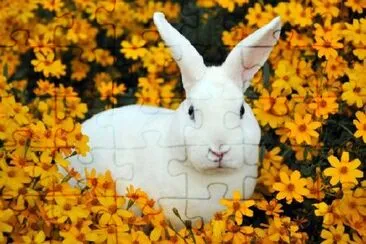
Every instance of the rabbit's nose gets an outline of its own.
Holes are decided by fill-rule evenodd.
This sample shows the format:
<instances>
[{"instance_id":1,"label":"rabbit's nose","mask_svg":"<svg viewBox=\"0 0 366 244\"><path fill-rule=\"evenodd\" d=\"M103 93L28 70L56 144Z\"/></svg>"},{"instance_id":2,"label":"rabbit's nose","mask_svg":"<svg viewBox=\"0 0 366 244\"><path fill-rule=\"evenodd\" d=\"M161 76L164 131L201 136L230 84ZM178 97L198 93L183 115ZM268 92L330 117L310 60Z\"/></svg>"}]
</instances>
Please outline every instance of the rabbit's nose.
<instances>
[{"instance_id":1,"label":"rabbit's nose","mask_svg":"<svg viewBox=\"0 0 366 244\"><path fill-rule=\"evenodd\" d=\"M230 149L231 148L226 148L226 150L223 150L221 147L220 150L214 150L211 148L209 148L209 152L210 152L214 155L220 158L222 158Z\"/></svg>"}]
</instances>

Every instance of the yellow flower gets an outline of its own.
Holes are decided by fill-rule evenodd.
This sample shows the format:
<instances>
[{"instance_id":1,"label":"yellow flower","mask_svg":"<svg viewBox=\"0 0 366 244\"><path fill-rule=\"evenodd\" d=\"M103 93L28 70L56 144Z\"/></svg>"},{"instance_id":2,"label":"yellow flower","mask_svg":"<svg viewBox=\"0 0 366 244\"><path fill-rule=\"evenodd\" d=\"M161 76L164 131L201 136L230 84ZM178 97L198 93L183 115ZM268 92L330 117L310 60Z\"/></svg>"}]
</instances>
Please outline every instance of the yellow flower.
<instances>
[{"instance_id":1,"label":"yellow flower","mask_svg":"<svg viewBox=\"0 0 366 244\"><path fill-rule=\"evenodd\" d=\"M235 216L235 220L238 225L241 225L243 220L243 215L246 216L252 217L253 215L253 211L249 208L254 205L255 205L255 201L253 200L247 200L241 201L241 195L239 191L235 191L233 194L233 200L220 199L220 203L228 208L225 211L225 215L228 216L234 215Z\"/></svg>"},{"instance_id":2,"label":"yellow flower","mask_svg":"<svg viewBox=\"0 0 366 244\"><path fill-rule=\"evenodd\" d=\"M332 155L328 157L328 160L332 167L327 168L323 171L325 176L330 176L331 178L330 182L332 185L336 185L337 183L341 182L341 184L348 183L352 183L357 184L358 182L356 178L361 178L363 177L363 173L362 171L357 169L361 164L360 160L359 159L355 159L351 161L349 161L349 153L345 151L344 150L341 157L341 161L339 161L336 157Z\"/></svg>"},{"instance_id":3,"label":"yellow flower","mask_svg":"<svg viewBox=\"0 0 366 244\"><path fill-rule=\"evenodd\" d=\"M2 209L0 212L0 242L3 242L4 240L4 238L3 233L6 232L8 233L12 231L13 230L13 226L12 226L8 223L7 223L14 214L14 213L11 209L7 208L8 209Z\"/></svg>"},{"instance_id":4,"label":"yellow flower","mask_svg":"<svg viewBox=\"0 0 366 244\"><path fill-rule=\"evenodd\" d=\"M286 198L286 200L288 204L292 203L293 199L294 199L299 202L303 202L303 196L305 196L309 194L309 190L305 188L305 187L307 183L306 179L301 178L301 176L300 172L296 170L289 175L288 174L284 172L280 172L280 176L281 182L273 184L273 188L274 190L279 191L275 197L279 200Z\"/></svg>"},{"instance_id":5,"label":"yellow flower","mask_svg":"<svg viewBox=\"0 0 366 244\"><path fill-rule=\"evenodd\" d=\"M232 0L216 0L217 4L219 4L222 8L226 8L229 12L233 12L233 11L235 8L235 2Z\"/></svg>"},{"instance_id":6,"label":"yellow flower","mask_svg":"<svg viewBox=\"0 0 366 244\"><path fill-rule=\"evenodd\" d=\"M59 78L64 75L66 74L66 67L59 59L55 60L55 54L54 52L50 52L46 53L36 52L35 55L36 55L36 59L32 60L31 63L34 67L35 72L44 72L42 73L46 76L45 77L53 76L57 78Z\"/></svg>"},{"instance_id":7,"label":"yellow flower","mask_svg":"<svg viewBox=\"0 0 366 244\"><path fill-rule=\"evenodd\" d=\"M1 168L0 175L0 188L4 188L3 187L11 189L16 190L16 191L23 187L25 183L30 183L31 179L27 173L21 168L16 167L12 166L8 166L3 157L1 160L0 158L0 170Z\"/></svg>"},{"instance_id":8,"label":"yellow flower","mask_svg":"<svg viewBox=\"0 0 366 244\"><path fill-rule=\"evenodd\" d=\"M65 230L60 231L60 236L64 237L63 243L68 243L72 244L75 243L80 244L85 243L88 241L100 241L98 235L89 227L92 223L92 221L88 220L81 220L79 221L73 225L69 226L66 227Z\"/></svg>"},{"instance_id":9,"label":"yellow flower","mask_svg":"<svg viewBox=\"0 0 366 244\"><path fill-rule=\"evenodd\" d=\"M313 12L313 8L310 7L304 8L303 7L300 3L296 3L296 8L293 9L292 12L294 23L295 24L299 25L301 27L305 27L313 24L312 18L314 14Z\"/></svg>"},{"instance_id":10,"label":"yellow flower","mask_svg":"<svg viewBox=\"0 0 366 244\"><path fill-rule=\"evenodd\" d=\"M113 225L108 225L104 227L97 226L100 228L93 230L93 232L97 235L92 237L91 239L98 243L106 243L110 244L115 243L124 243L125 240L129 240L131 238L130 237L129 233L126 233L130 230L129 225L125 224L118 226L111 224Z\"/></svg>"},{"instance_id":11,"label":"yellow flower","mask_svg":"<svg viewBox=\"0 0 366 244\"><path fill-rule=\"evenodd\" d=\"M74 60L72 61L71 62L71 71L72 69L71 79L73 79L77 81L81 81L82 79L86 78L87 74L90 70L90 66L89 65L78 60Z\"/></svg>"},{"instance_id":12,"label":"yellow flower","mask_svg":"<svg viewBox=\"0 0 366 244\"><path fill-rule=\"evenodd\" d=\"M103 101L107 99L113 104L117 104L117 100L116 96L119 95L123 95L125 92L127 88L126 87L124 84L119 84L119 85L114 82L110 82L106 83L105 82L101 82L100 86L97 87L98 90L100 94L101 100Z\"/></svg>"},{"instance_id":13,"label":"yellow flower","mask_svg":"<svg viewBox=\"0 0 366 244\"><path fill-rule=\"evenodd\" d=\"M147 237L143 231L136 231L132 229L131 232L131 244L139 243L144 244L150 244L151 242L148 237L148 235Z\"/></svg>"},{"instance_id":14,"label":"yellow flower","mask_svg":"<svg viewBox=\"0 0 366 244\"><path fill-rule=\"evenodd\" d=\"M330 226L328 230L324 229L322 230L321 235L322 238L326 240L320 243L324 244L330 244L334 243L341 244L346 244L350 242L349 235L346 233L344 233L345 229L343 225L337 225L336 229L334 226Z\"/></svg>"},{"instance_id":15,"label":"yellow flower","mask_svg":"<svg viewBox=\"0 0 366 244\"><path fill-rule=\"evenodd\" d=\"M277 65L275 72L275 80L272 85L274 89L283 89L284 91L284 95L288 95L292 93L292 89L294 89L300 93L300 94L304 93L304 89L302 86L303 80L299 77L297 75L296 69L292 67L291 63L289 61L285 60L281 60Z\"/></svg>"},{"instance_id":16,"label":"yellow flower","mask_svg":"<svg viewBox=\"0 0 366 244\"><path fill-rule=\"evenodd\" d=\"M226 228L226 220L223 215L222 213L217 212L214 216L210 223L212 228L212 237L214 241L221 242Z\"/></svg>"},{"instance_id":17,"label":"yellow flower","mask_svg":"<svg viewBox=\"0 0 366 244\"><path fill-rule=\"evenodd\" d=\"M215 6L216 2L215 0L197 0L196 4L201 7L204 8L211 8Z\"/></svg>"},{"instance_id":18,"label":"yellow flower","mask_svg":"<svg viewBox=\"0 0 366 244\"><path fill-rule=\"evenodd\" d=\"M96 188L95 189L97 196L105 196L107 193L110 194L110 192L114 191L115 192L116 187L116 183L113 179L110 171L108 169L105 173L99 176L98 177L98 183Z\"/></svg>"},{"instance_id":19,"label":"yellow flower","mask_svg":"<svg viewBox=\"0 0 366 244\"><path fill-rule=\"evenodd\" d=\"M287 119L287 114L289 111L289 105L286 96L282 95L280 89L275 89L270 93L265 89L264 89L259 99L254 102L254 106L253 111L262 126L269 124L271 128L277 128L281 126Z\"/></svg>"},{"instance_id":20,"label":"yellow flower","mask_svg":"<svg viewBox=\"0 0 366 244\"><path fill-rule=\"evenodd\" d=\"M147 69L149 73L156 73L162 71L164 67L170 66L169 65L172 60L172 57L170 52L168 48L161 42L159 42L157 47L152 46L154 47L149 48L146 54L143 59L143 66Z\"/></svg>"},{"instance_id":21,"label":"yellow flower","mask_svg":"<svg viewBox=\"0 0 366 244\"><path fill-rule=\"evenodd\" d=\"M321 118L327 119L329 115L330 114L334 114L339 111L338 110L337 96L334 93L325 91L320 95L322 96L317 96L313 97L313 102L308 105L310 109L314 111L316 116L316 117Z\"/></svg>"},{"instance_id":22,"label":"yellow flower","mask_svg":"<svg viewBox=\"0 0 366 244\"><path fill-rule=\"evenodd\" d=\"M271 14L263 10L261 4L257 3L255 3L253 8L249 8L248 10L248 14L244 17L248 20L248 25L252 26L256 26L261 27L268 23L271 19Z\"/></svg>"},{"instance_id":23,"label":"yellow flower","mask_svg":"<svg viewBox=\"0 0 366 244\"><path fill-rule=\"evenodd\" d=\"M337 1L331 0L313 0L312 2L315 8L315 13L316 13L329 19L333 17L337 17L339 14L339 10L337 6L335 5L339 2L336 0Z\"/></svg>"},{"instance_id":24,"label":"yellow flower","mask_svg":"<svg viewBox=\"0 0 366 244\"><path fill-rule=\"evenodd\" d=\"M164 218L164 215L162 214L158 214L156 215L152 215L151 222L153 226L153 229L150 234L150 240L153 241L158 241L161 237L164 238L167 230L170 229L167 223Z\"/></svg>"},{"instance_id":25,"label":"yellow flower","mask_svg":"<svg viewBox=\"0 0 366 244\"><path fill-rule=\"evenodd\" d=\"M347 67L347 62L340 56L339 56L334 59L330 59L325 62L322 63L322 67L325 67L325 71L328 77L331 78L337 78L342 76L345 74Z\"/></svg>"},{"instance_id":26,"label":"yellow flower","mask_svg":"<svg viewBox=\"0 0 366 244\"><path fill-rule=\"evenodd\" d=\"M100 64L101 66L105 67L114 63L114 57L112 56L111 55L109 51L107 50L101 49L99 48L94 51L95 57L96 62Z\"/></svg>"},{"instance_id":27,"label":"yellow flower","mask_svg":"<svg viewBox=\"0 0 366 244\"><path fill-rule=\"evenodd\" d=\"M229 47L231 49L238 43L243 39L253 32L252 28L249 27L249 26L242 24L244 23L239 23L239 24L231 28L230 31L223 31L222 36L222 41L224 45Z\"/></svg>"},{"instance_id":28,"label":"yellow flower","mask_svg":"<svg viewBox=\"0 0 366 244\"><path fill-rule=\"evenodd\" d=\"M127 59L131 59L136 60L139 58L142 58L147 53L147 49L144 47L146 43L146 41L139 36L137 35L132 35L131 42L123 40L121 43L122 48L121 51Z\"/></svg>"},{"instance_id":29,"label":"yellow flower","mask_svg":"<svg viewBox=\"0 0 366 244\"><path fill-rule=\"evenodd\" d=\"M289 128L291 130L290 137L296 139L297 144L302 144L300 143L305 142L309 145L311 144L311 139L313 138L317 138L320 136L319 135L315 130L321 126L321 122L311 122L311 115L307 114L305 114L302 118L300 114L295 113L295 118L294 122L287 122L285 123L285 127Z\"/></svg>"},{"instance_id":30,"label":"yellow flower","mask_svg":"<svg viewBox=\"0 0 366 244\"><path fill-rule=\"evenodd\" d=\"M61 0L55 0L51 2L45 1L40 2L43 6L46 9L51 11L55 11L57 12L61 10L64 5L64 2Z\"/></svg>"},{"instance_id":31,"label":"yellow flower","mask_svg":"<svg viewBox=\"0 0 366 244\"><path fill-rule=\"evenodd\" d=\"M345 5L346 6L352 9L353 12L359 12L357 13L362 14L364 8L366 8L366 3L365 1L355 0L346 0Z\"/></svg>"},{"instance_id":32,"label":"yellow flower","mask_svg":"<svg viewBox=\"0 0 366 244\"><path fill-rule=\"evenodd\" d=\"M324 56L328 60L332 58L336 58L338 55L336 48L337 49L343 48L343 44L338 41L342 38L340 37L331 36L330 34L326 34L325 36L316 36L315 38L316 42L317 43L313 44L313 48L318 51L318 58L319 56L320 58Z\"/></svg>"},{"instance_id":33,"label":"yellow flower","mask_svg":"<svg viewBox=\"0 0 366 244\"><path fill-rule=\"evenodd\" d=\"M365 37L366 31L364 25L365 25L362 21L354 18L352 24L346 23L345 24L345 30L343 30L343 34L346 41L350 42L351 41L354 46L359 47L357 46L362 46L362 44L364 44L363 47L366 43Z\"/></svg>"},{"instance_id":34,"label":"yellow flower","mask_svg":"<svg viewBox=\"0 0 366 244\"><path fill-rule=\"evenodd\" d=\"M343 92L341 96L342 100L346 101L348 105L355 105L359 108L361 108L366 102L366 88L361 80L350 80L350 81L343 84L342 86Z\"/></svg>"},{"instance_id":35,"label":"yellow flower","mask_svg":"<svg viewBox=\"0 0 366 244\"><path fill-rule=\"evenodd\" d=\"M250 243L251 240L255 233L254 232L254 228L250 226L241 226L234 224L231 220L228 225L227 230L224 234L223 237L223 242L226 243L239 244L246 243Z\"/></svg>"},{"instance_id":36,"label":"yellow flower","mask_svg":"<svg viewBox=\"0 0 366 244\"><path fill-rule=\"evenodd\" d=\"M274 10L278 16L279 15L281 17L281 21L283 21L283 23L288 22L292 22L293 20L293 12L295 8L294 6L298 3L290 1L292 2L282 2L278 3Z\"/></svg>"},{"instance_id":37,"label":"yellow flower","mask_svg":"<svg viewBox=\"0 0 366 244\"><path fill-rule=\"evenodd\" d=\"M354 244L362 244L366 243L366 235L362 236L364 237L359 236L355 231L352 235L352 239L354 240L349 243Z\"/></svg>"},{"instance_id":38,"label":"yellow flower","mask_svg":"<svg viewBox=\"0 0 366 244\"><path fill-rule=\"evenodd\" d=\"M356 114L357 120L353 120L353 124L355 125L357 129L355 133L354 134L355 137L358 138L362 137L364 143L366 143L366 113L365 113L361 111L357 111Z\"/></svg>"},{"instance_id":39,"label":"yellow flower","mask_svg":"<svg viewBox=\"0 0 366 244\"><path fill-rule=\"evenodd\" d=\"M366 218L366 190L361 187L359 187L354 190L345 190L342 198L340 201L339 209L345 215L347 219L352 219L352 218L356 219L360 217L361 216L365 216Z\"/></svg>"},{"instance_id":40,"label":"yellow flower","mask_svg":"<svg viewBox=\"0 0 366 244\"><path fill-rule=\"evenodd\" d=\"M323 190L324 186L320 176L315 178L317 179L313 180L310 176L308 179L307 177L307 189L309 190L309 194L305 197L313 199L320 201L325 197L325 194Z\"/></svg>"},{"instance_id":41,"label":"yellow flower","mask_svg":"<svg viewBox=\"0 0 366 244\"><path fill-rule=\"evenodd\" d=\"M29 231L27 234L27 235L22 236L22 240L24 243L35 244L46 244L50 243L49 241L45 241L46 237L45 233L42 230L38 232L34 231Z\"/></svg>"},{"instance_id":42,"label":"yellow flower","mask_svg":"<svg viewBox=\"0 0 366 244\"><path fill-rule=\"evenodd\" d=\"M127 192L126 197L127 198L129 198L134 204L136 203L141 209L145 205L148 200L147 198L147 194L139 188L135 189L133 185L129 185L126 189Z\"/></svg>"},{"instance_id":43,"label":"yellow flower","mask_svg":"<svg viewBox=\"0 0 366 244\"><path fill-rule=\"evenodd\" d=\"M270 220L268 231L268 235L271 241L273 241L277 243L281 241L281 240L285 242L286 243L290 243L290 237L295 239L296 238L301 238L301 234L297 232L299 228L297 224L293 223L289 217L284 217L280 218L275 216L274 218Z\"/></svg>"},{"instance_id":44,"label":"yellow flower","mask_svg":"<svg viewBox=\"0 0 366 244\"><path fill-rule=\"evenodd\" d=\"M113 190L105 191L105 195L96 197L101 205L99 206L92 207L92 211L101 215L98 223L102 226L113 224L119 226L123 226L123 220L132 217L132 213L130 211L123 209L125 206L125 198L119 195Z\"/></svg>"},{"instance_id":45,"label":"yellow flower","mask_svg":"<svg viewBox=\"0 0 366 244\"><path fill-rule=\"evenodd\" d=\"M258 180L258 181L266 186L268 191L272 193L276 191L273 188L273 184L281 182L280 175L279 177L279 172L289 172L290 175L290 171L287 165L282 165L280 169L278 169L272 166L271 167L267 169L265 168L261 168L260 172L260 176Z\"/></svg>"},{"instance_id":46,"label":"yellow flower","mask_svg":"<svg viewBox=\"0 0 366 244\"><path fill-rule=\"evenodd\" d=\"M72 223L77 223L78 219L82 218L86 218L89 214L89 212L86 208L84 204L75 204L77 203L76 199L72 199L61 196L57 197L55 197L56 205L51 204L47 206L46 207L46 211L47 211L50 218L50 219L54 219L59 223L65 223L69 218ZM79 194L80 196L80 192L78 193L72 193L75 194Z\"/></svg>"},{"instance_id":47,"label":"yellow flower","mask_svg":"<svg viewBox=\"0 0 366 244\"><path fill-rule=\"evenodd\" d=\"M89 139L87 135L83 135L81 132L81 126L80 124L76 124L74 129L68 136L68 144L74 146L77 153L82 155L86 157L86 153L89 152L90 148L89 149L88 143Z\"/></svg>"},{"instance_id":48,"label":"yellow flower","mask_svg":"<svg viewBox=\"0 0 366 244\"><path fill-rule=\"evenodd\" d=\"M314 212L316 216L323 216L323 225L328 226L342 223L341 213L339 209L339 201L333 201L333 203L329 206L324 202L313 204L316 208Z\"/></svg>"},{"instance_id":49,"label":"yellow flower","mask_svg":"<svg viewBox=\"0 0 366 244\"><path fill-rule=\"evenodd\" d=\"M261 210L265 211L265 214L268 215L279 216L281 212L282 213L283 213L282 206L282 204L278 203L279 202L275 199L273 199L269 202L266 200L260 200L260 201L256 203L256 207Z\"/></svg>"},{"instance_id":50,"label":"yellow flower","mask_svg":"<svg viewBox=\"0 0 366 244\"><path fill-rule=\"evenodd\" d=\"M271 166L273 166L278 169L280 168L283 160L283 157L279 155L280 151L281 151L280 147L275 147L270 151L265 153L264 155L262 165L263 163L263 167L268 168Z\"/></svg>"}]
</instances>

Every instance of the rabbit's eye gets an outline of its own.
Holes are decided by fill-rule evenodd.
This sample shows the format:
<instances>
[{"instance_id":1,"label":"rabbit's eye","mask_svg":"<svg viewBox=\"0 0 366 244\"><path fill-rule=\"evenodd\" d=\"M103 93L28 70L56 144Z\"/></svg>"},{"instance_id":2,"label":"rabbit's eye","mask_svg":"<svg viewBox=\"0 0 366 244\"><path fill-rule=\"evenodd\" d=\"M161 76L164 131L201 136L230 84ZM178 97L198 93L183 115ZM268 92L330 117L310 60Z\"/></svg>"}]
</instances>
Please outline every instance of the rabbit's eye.
<instances>
[{"instance_id":1,"label":"rabbit's eye","mask_svg":"<svg viewBox=\"0 0 366 244\"><path fill-rule=\"evenodd\" d=\"M189 108L188 113L191 119L194 120L195 119L194 112L194 108L192 104Z\"/></svg>"},{"instance_id":2,"label":"rabbit's eye","mask_svg":"<svg viewBox=\"0 0 366 244\"><path fill-rule=\"evenodd\" d=\"M245 112L244 105L242 105L240 109L240 119L242 119Z\"/></svg>"}]
</instances>

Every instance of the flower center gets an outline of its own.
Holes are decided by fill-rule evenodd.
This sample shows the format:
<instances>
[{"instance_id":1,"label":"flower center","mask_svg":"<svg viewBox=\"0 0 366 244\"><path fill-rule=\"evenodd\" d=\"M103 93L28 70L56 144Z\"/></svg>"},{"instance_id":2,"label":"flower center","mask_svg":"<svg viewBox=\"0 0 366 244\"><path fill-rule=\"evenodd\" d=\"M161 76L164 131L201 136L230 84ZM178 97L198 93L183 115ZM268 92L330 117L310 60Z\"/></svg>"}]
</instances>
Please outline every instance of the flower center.
<instances>
[{"instance_id":1,"label":"flower center","mask_svg":"<svg viewBox=\"0 0 366 244\"><path fill-rule=\"evenodd\" d=\"M233 206L234 211L236 211L240 209L240 203L239 202L235 202L234 201Z\"/></svg>"},{"instance_id":2,"label":"flower center","mask_svg":"<svg viewBox=\"0 0 366 244\"><path fill-rule=\"evenodd\" d=\"M19 194L21 195L25 195L27 192L27 188L23 187L24 188L20 188L18 191Z\"/></svg>"},{"instance_id":3,"label":"flower center","mask_svg":"<svg viewBox=\"0 0 366 244\"><path fill-rule=\"evenodd\" d=\"M76 135L75 138L76 140L80 141L82 138L82 133L81 135L80 133Z\"/></svg>"},{"instance_id":4,"label":"flower center","mask_svg":"<svg viewBox=\"0 0 366 244\"><path fill-rule=\"evenodd\" d=\"M340 173L342 174L346 174L348 172L348 168L346 166L342 166L340 169Z\"/></svg>"},{"instance_id":5,"label":"flower center","mask_svg":"<svg viewBox=\"0 0 366 244\"><path fill-rule=\"evenodd\" d=\"M340 241L342 239L341 235L337 234L334 234L333 237L335 241Z\"/></svg>"},{"instance_id":6,"label":"flower center","mask_svg":"<svg viewBox=\"0 0 366 244\"><path fill-rule=\"evenodd\" d=\"M361 90L361 88L359 87L355 87L353 90L354 93L359 93Z\"/></svg>"},{"instance_id":7,"label":"flower center","mask_svg":"<svg viewBox=\"0 0 366 244\"><path fill-rule=\"evenodd\" d=\"M99 201L98 200L94 198L90 203L92 203L90 204L94 206L99 204Z\"/></svg>"},{"instance_id":8,"label":"flower center","mask_svg":"<svg viewBox=\"0 0 366 244\"><path fill-rule=\"evenodd\" d=\"M223 217L221 213L217 213L214 215L214 219L218 221L219 220L223 220Z\"/></svg>"},{"instance_id":9,"label":"flower center","mask_svg":"<svg viewBox=\"0 0 366 244\"><path fill-rule=\"evenodd\" d=\"M234 225L232 228L232 232L234 232L235 233L240 231L240 226Z\"/></svg>"},{"instance_id":10,"label":"flower center","mask_svg":"<svg viewBox=\"0 0 366 244\"><path fill-rule=\"evenodd\" d=\"M323 45L325 48L331 48L332 46L330 42L329 41L325 41Z\"/></svg>"},{"instance_id":11,"label":"flower center","mask_svg":"<svg viewBox=\"0 0 366 244\"><path fill-rule=\"evenodd\" d=\"M103 183L102 187L105 189L108 189L110 186L109 182L104 182L106 183Z\"/></svg>"},{"instance_id":12,"label":"flower center","mask_svg":"<svg viewBox=\"0 0 366 244\"><path fill-rule=\"evenodd\" d=\"M350 209L355 209L357 207L357 203L353 201L349 202L349 205Z\"/></svg>"},{"instance_id":13,"label":"flower center","mask_svg":"<svg viewBox=\"0 0 366 244\"><path fill-rule=\"evenodd\" d=\"M95 178L92 178L91 181L91 185L95 187L96 185L97 187L98 182L99 181Z\"/></svg>"},{"instance_id":14,"label":"flower center","mask_svg":"<svg viewBox=\"0 0 366 244\"><path fill-rule=\"evenodd\" d=\"M66 211L70 211L72 208L71 204L67 203L64 205L64 210Z\"/></svg>"},{"instance_id":15,"label":"flower center","mask_svg":"<svg viewBox=\"0 0 366 244\"><path fill-rule=\"evenodd\" d=\"M16 174L14 170L10 170L7 174L9 178L12 178L16 176Z\"/></svg>"},{"instance_id":16,"label":"flower center","mask_svg":"<svg viewBox=\"0 0 366 244\"><path fill-rule=\"evenodd\" d=\"M112 205L108 208L111 213L115 213L117 210L117 206L116 205Z\"/></svg>"},{"instance_id":17,"label":"flower center","mask_svg":"<svg viewBox=\"0 0 366 244\"><path fill-rule=\"evenodd\" d=\"M85 234L81 233L77 236L77 240L81 241L85 241Z\"/></svg>"},{"instance_id":18,"label":"flower center","mask_svg":"<svg viewBox=\"0 0 366 244\"><path fill-rule=\"evenodd\" d=\"M287 189L289 192L293 192L295 188L294 184L290 183L289 185L288 183Z\"/></svg>"},{"instance_id":19,"label":"flower center","mask_svg":"<svg viewBox=\"0 0 366 244\"><path fill-rule=\"evenodd\" d=\"M327 106L327 102L324 100L323 99L320 103L320 107L322 107L323 108Z\"/></svg>"},{"instance_id":20,"label":"flower center","mask_svg":"<svg viewBox=\"0 0 366 244\"><path fill-rule=\"evenodd\" d=\"M306 131L307 128L305 124L301 124L301 126L300 124L298 128L300 132L302 132Z\"/></svg>"},{"instance_id":21,"label":"flower center","mask_svg":"<svg viewBox=\"0 0 366 244\"><path fill-rule=\"evenodd\" d=\"M107 232L110 234L114 234L115 232L115 228L113 226L109 226Z\"/></svg>"}]
</instances>

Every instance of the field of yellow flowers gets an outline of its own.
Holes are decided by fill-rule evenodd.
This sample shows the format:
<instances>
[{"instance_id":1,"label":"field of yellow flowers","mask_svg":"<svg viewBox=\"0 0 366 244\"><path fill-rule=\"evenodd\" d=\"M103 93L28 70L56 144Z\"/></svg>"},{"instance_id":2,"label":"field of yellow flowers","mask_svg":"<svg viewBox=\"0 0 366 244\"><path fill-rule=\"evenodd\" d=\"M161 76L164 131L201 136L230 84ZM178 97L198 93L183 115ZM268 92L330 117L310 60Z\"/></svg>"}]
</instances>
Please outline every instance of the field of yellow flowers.
<instances>
[{"instance_id":1,"label":"field of yellow flowers","mask_svg":"<svg viewBox=\"0 0 366 244\"><path fill-rule=\"evenodd\" d=\"M195 1L111 0L37 0L19 1L1 0L0 5L0 117L0 243L235 243L366 243L366 109L366 2L362 0L291 0L287 1L263 0L199 0ZM93 171L87 173L87 181L69 167L67 157L74 152L83 155L88 151L88 138L81 133L80 122L96 113L109 108L135 103L175 108L183 98L179 71L152 24L153 11L162 11L197 48L209 64L220 64L232 47L250 33L279 15L284 23L281 38L263 69L255 77L246 95L262 128L262 138L260 148L260 176L253 200L242 200L239 192L233 192L232 199L220 201L227 210L215 214L209 223L193 223L182 219L186 227L180 230L172 229L155 203L143 190L127 185L125 195L117 196L114 182L109 172L99 176ZM134 205L141 209L142 215L135 215L130 209ZM67 169L66 177L58 171L58 166ZM70 185L71 178L78 181L78 185Z\"/></svg>"}]
</instances>

